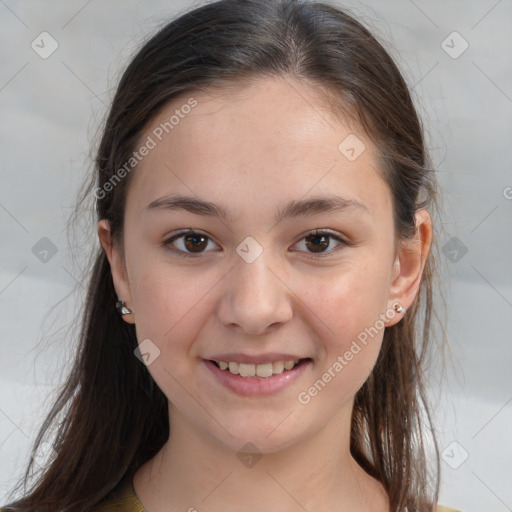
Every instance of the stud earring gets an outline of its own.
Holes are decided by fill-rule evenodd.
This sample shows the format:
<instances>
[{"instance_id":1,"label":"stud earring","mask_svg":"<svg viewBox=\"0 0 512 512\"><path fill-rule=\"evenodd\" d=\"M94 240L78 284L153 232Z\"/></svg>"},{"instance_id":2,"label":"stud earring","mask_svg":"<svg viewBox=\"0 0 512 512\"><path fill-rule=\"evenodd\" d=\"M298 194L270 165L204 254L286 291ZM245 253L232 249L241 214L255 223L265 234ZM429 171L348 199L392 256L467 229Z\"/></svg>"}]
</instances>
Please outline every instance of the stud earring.
<instances>
[{"instance_id":1,"label":"stud earring","mask_svg":"<svg viewBox=\"0 0 512 512\"><path fill-rule=\"evenodd\" d=\"M129 314L133 313L132 312L129 308L127 308L124 301L122 301L118 300L116 303L116 308L118 313L122 316Z\"/></svg>"},{"instance_id":2,"label":"stud earring","mask_svg":"<svg viewBox=\"0 0 512 512\"><path fill-rule=\"evenodd\" d=\"M394 308L397 313L401 313L403 312L405 313L406 311L400 303L398 303L394 305Z\"/></svg>"}]
</instances>

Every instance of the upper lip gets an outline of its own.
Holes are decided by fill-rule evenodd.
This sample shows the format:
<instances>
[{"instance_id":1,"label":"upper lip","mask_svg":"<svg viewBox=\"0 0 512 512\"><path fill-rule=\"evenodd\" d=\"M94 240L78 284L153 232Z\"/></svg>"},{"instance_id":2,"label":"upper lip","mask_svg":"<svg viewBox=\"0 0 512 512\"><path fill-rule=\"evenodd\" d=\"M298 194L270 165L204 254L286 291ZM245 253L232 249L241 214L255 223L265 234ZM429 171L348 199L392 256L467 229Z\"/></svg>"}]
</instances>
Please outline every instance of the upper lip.
<instances>
[{"instance_id":1,"label":"upper lip","mask_svg":"<svg viewBox=\"0 0 512 512\"><path fill-rule=\"evenodd\" d=\"M237 353L227 353L209 357L206 359L218 362L222 361L227 362L235 362L245 364L256 364L254 365L278 361L284 361L306 359L303 357L291 354L275 353L269 353L257 355L252 355Z\"/></svg>"}]
</instances>

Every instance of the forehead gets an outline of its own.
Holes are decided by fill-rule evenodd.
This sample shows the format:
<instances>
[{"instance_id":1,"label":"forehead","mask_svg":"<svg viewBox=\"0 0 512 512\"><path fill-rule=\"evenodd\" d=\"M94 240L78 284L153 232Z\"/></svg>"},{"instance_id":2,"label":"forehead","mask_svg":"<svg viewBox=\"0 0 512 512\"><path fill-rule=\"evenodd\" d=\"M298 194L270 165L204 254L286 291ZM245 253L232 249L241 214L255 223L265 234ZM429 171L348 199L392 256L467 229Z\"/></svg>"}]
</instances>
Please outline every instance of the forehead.
<instances>
[{"instance_id":1,"label":"forehead","mask_svg":"<svg viewBox=\"0 0 512 512\"><path fill-rule=\"evenodd\" d=\"M267 78L244 86L187 93L172 100L146 128L140 139L142 143L151 139L153 147L137 166L129 190L129 202L139 213L153 200L168 193L177 192L231 205L241 213L246 212L248 207L297 199L310 193L338 193L357 199L378 211L389 207L389 193L378 171L375 147L362 132L351 123L342 121L330 112L324 98L312 86L293 78Z\"/></svg>"}]
</instances>

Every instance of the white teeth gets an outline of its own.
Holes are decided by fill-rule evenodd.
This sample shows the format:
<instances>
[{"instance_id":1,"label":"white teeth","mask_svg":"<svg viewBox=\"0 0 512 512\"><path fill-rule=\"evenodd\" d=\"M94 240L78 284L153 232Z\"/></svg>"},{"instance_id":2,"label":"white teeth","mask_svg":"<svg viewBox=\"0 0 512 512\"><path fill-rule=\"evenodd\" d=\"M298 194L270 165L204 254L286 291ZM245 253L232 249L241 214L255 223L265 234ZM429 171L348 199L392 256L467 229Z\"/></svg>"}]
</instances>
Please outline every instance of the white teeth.
<instances>
[{"instance_id":1,"label":"white teeth","mask_svg":"<svg viewBox=\"0 0 512 512\"><path fill-rule=\"evenodd\" d=\"M256 368L254 364L249 364L239 363L238 365L238 369L240 376L245 377L250 377L255 376L256 372Z\"/></svg>"},{"instance_id":2,"label":"white teeth","mask_svg":"<svg viewBox=\"0 0 512 512\"><path fill-rule=\"evenodd\" d=\"M284 362L282 361L276 361L272 363L272 373L274 374L278 374L283 372L284 370Z\"/></svg>"},{"instance_id":3,"label":"white teeth","mask_svg":"<svg viewBox=\"0 0 512 512\"><path fill-rule=\"evenodd\" d=\"M244 377L252 377L257 376L263 378L271 377L273 375L279 374L286 370L290 370L299 363L299 359L295 360L277 361L254 365L256 364L250 364L233 362L219 361L218 364L221 370L229 370L230 373Z\"/></svg>"},{"instance_id":4,"label":"white teeth","mask_svg":"<svg viewBox=\"0 0 512 512\"><path fill-rule=\"evenodd\" d=\"M289 370L293 368L295 364L294 361L285 361L284 364L284 369Z\"/></svg>"},{"instance_id":5,"label":"white teeth","mask_svg":"<svg viewBox=\"0 0 512 512\"><path fill-rule=\"evenodd\" d=\"M257 376L260 377L268 377L272 376L273 372L273 367L272 363L266 363L264 364L260 364L255 367L255 371Z\"/></svg>"}]
</instances>

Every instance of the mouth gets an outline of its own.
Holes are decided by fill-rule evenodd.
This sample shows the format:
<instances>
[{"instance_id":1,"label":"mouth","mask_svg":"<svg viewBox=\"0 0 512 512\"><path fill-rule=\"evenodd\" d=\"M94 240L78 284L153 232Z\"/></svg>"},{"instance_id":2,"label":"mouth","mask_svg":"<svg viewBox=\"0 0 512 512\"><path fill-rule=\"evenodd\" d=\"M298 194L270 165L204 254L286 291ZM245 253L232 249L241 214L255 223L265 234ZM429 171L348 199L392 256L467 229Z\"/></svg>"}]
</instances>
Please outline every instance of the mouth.
<instances>
[{"instance_id":1,"label":"mouth","mask_svg":"<svg viewBox=\"0 0 512 512\"><path fill-rule=\"evenodd\" d=\"M269 354L271 361L265 362L260 361L249 363L250 357L230 355L232 357L220 356L220 360L212 359L203 359L207 373L213 377L214 381L235 394L248 397L263 397L277 394L295 385L301 379L306 379L309 374L308 383L311 377L310 372L313 365L313 358L282 359L277 354L273 357ZM245 359L245 362L228 360L236 357L241 360Z\"/></svg>"},{"instance_id":2,"label":"mouth","mask_svg":"<svg viewBox=\"0 0 512 512\"><path fill-rule=\"evenodd\" d=\"M301 365L306 364L311 361L311 358L300 358L302 359L277 360L260 364L242 363L231 361L223 361L209 360L209 362L216 366L220 370L244 378L267 379L277 375L289 372Z\"/></svg>"}]
</instances>

